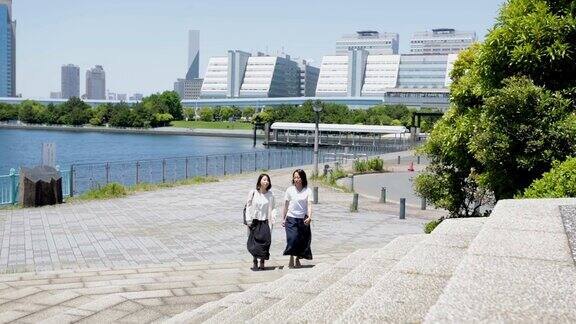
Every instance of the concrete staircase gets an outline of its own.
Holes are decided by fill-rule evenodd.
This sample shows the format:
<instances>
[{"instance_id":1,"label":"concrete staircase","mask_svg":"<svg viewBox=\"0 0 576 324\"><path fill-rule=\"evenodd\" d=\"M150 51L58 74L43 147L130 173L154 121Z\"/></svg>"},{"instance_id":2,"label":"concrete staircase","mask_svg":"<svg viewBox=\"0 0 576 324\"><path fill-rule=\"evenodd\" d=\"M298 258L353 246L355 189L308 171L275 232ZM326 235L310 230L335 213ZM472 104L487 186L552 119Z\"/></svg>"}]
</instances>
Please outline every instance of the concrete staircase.
<instances>
[{"instance_id":1,"label":"concrete staircase","mask_svg":"<svg viewBox=\"0 0 576 324\"><path fill-rule=\"evenodd\" d=\"M441 224L430 234L400 236L385 246L359 250L351 254L315 256L315 267L290 270L281 268L272 271L254 272L248 270L251 262L219 263L203 263L135 269L57 272L36 274L17 274L0 276L0 323L13 321L23 323L97 323L101 322L140 323L160 322L171 323L300 323L346 323L419 322L434 323L499 322L543 322L576 323L576 269L560 214L559 206L576 205L576 199L557 199L553 200L518 200L500 201L489 218L448 219ZM283 258L269 262L269 266L282 265L287 261Z\"/></svg>"},{"instance_id":2,"label":"concrete staircase","mask_svg":"<svg viewBox=\"0 0 576 324\"><path fill-rule=\"evenodd\" d=\"M205 303L220 299L232 293L241 292L263 283L272 281L296 271L283 268L287 258L279 258L268 261L267 265L268 271L251 272L251 261L227 262L202 262L168 265L153 265L141 268L64 270L38 273L24 273L0 275L0 323L12 322L23 323L66 323L82 321L93 323L119 321L127 323L140 323L167 319L188 309L194 309ZM347 255L342 253L317 256L326 265L337 261Z\"/></svg>"},{"instance_id":3,"label":"concrete staircase","mask_svg":"<svg viewBox=\"0 0 576 324\"><path fill-rule=\"evenodd\" d=\"M333 265L320 264L307 272L290 274L267 284L258 285L242 293L229 295L222 299L210 302L172 317L165 323L267 323L271 322L298 323L302 322L317 323L447 322L456 323L485 321L490 322L576 322L576 271L558 209L559 205L576 205L576 199L561 200L512 200L499 202L490 218L451 219L444 221L431 235L410 235L397 238L382 248L358 250Z\"/></svg>"}]
</instances>

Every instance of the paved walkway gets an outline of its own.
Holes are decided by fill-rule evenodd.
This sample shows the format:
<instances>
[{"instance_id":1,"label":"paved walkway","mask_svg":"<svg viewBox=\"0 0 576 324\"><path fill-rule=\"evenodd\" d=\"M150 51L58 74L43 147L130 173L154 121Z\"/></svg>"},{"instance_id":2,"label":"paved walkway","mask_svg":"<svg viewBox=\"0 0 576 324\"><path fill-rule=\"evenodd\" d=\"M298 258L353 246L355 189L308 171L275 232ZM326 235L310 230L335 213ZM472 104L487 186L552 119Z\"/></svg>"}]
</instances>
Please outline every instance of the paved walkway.
<instances>
[{"instance_id":1,"label":"paved walkway","mask_svg":"<svg viewBox=\"0 0 576 324\"><path fill-rule=\"evenodd\" d=\"M120 199L84 202L49 207L0 211L0 272L16 272L97 267L118 268L141 265L179 262L243 260L249 257L246 251L246 228L241 222L241 210L248 191L254 186L257 174L224 179L219 182L192 186L185 186L138 194ZM316 205L313 226L313 252L317 254L348 252L365 247L382 246L399 235L422 232L423 225L427 220L439 215L434 211L408 210L408 218L402 221L397 219L397 206L392 204L382 205L361 197L359 213L352 213L348 210L353 196L327 188L320 188L320 204ZM290 180L291 169L271 171L274 194L279 202ZM274 226L272 255L281 256L285 243L285 233L280 226Z\"/></svg>"}]
</instances>

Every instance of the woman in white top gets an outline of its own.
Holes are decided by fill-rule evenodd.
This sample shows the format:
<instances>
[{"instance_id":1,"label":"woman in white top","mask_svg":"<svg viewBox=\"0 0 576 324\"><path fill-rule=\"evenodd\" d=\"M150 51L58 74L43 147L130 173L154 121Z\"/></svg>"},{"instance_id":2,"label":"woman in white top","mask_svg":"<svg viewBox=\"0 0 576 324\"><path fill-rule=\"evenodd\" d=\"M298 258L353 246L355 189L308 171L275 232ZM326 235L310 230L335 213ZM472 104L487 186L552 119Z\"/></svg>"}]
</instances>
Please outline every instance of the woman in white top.
<instances>
[{"instance_id":1,"label":"woman in white top","mask_svg":"<svg viewBox=\"0 0 576 324\"><path fill-rule=\"evenodd\" d=\"M258 178L256 186L256 190L252 190L249 194L247 204L246 222L249 230L249 235L247 243L248 250L253 256L253 266L252 271L265 270L265 260L268 260L270 255L269 251L271 243L271 233L269 225L273 223L274 219L273 213L274 211L274 196L270 190L272 186L270 178L267 174L261 174ZM260 265L258 268L258 257L260 260Z\"/></svg>"},{"instance_id":2,"label":"woman in white top","mask_svg":"<svg viewBox=\"0 0 576 324\"><path fill-rule=\"evenodd\" d=\"M311 240L311 236L310 223L312 219L312 201L313 197L312 192L307 186L307 179L306 174L302 169L298 169L293 172L292 186L286 190L282 224L286 230L287 245L283 255L290 255L289 267L301 268L300 259L302 258L312 260L312 254L310 246Z\"/></svg>"}]
</instances>

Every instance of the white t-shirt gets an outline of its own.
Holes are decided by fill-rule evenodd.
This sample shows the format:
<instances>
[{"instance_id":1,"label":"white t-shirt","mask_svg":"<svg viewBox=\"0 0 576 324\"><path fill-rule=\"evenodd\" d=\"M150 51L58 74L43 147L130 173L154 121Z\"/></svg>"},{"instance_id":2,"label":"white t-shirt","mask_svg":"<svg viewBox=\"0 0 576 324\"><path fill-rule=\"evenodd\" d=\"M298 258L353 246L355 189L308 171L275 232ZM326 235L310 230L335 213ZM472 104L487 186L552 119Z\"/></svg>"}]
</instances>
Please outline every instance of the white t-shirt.
<instances>
[{"instance_id":1,"label":"white t-shirt","mask_svg":"<svg viewBox=\"0 0 576 324\"><path fill-rule=\"evenodd\" d=\"M308 188L304 188L300 191L297 190L295 186L291 186L286 190L285 197L285 201L289 202L287 217L300 218L304 218L308 211L308 204L312 203L313 197L312 190Z\"/></svg>"},{"instance_id":2,"label":"white t-shirt","mask_svg":"<svg viewBox=\"0 0 576 324\"><path fill-rule=\"evenodd\" d=\"M249 224L253 219L261 220L262 221L268 219L269 216L273 222L275 207L274 197L271 191L267 191L266 193L262 194L257 190L253 190L249 195L247 203L247 207L246 220ZM252 196L252 192L254 192L253 198Z\"/></svg>"}]
</instances>

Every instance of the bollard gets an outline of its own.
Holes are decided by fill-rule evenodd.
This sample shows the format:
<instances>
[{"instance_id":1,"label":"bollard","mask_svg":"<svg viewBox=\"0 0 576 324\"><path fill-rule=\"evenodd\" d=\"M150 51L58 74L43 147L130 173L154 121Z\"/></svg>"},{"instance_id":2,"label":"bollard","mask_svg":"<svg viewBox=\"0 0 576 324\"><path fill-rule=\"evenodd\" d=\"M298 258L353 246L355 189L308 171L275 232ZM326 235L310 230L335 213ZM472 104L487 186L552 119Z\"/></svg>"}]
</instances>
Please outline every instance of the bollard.
<instances>
[{"instance_id":1,"label":"bollard","mask_svg":"<svg viewBox=\"0 0 576 324\"><path fill-rule=\"evenodd\" d=\"M358 199L359 195L358 193L354 193L353 198L352 206L351 207L351 211L353 212L357 212L358 210Z\"/></svg>"},{"instance_id":2,"label":"bollard","mask_svg":"<svg viewBox=\"0 0 576 324\"><path fill-rule=\"evenodd\" d=\"M105 166L105 173L106 183L107 185L110 181L109 182L110 170L110 164L107 162Z\"/></svg>"},{"instance_id":3,"label":"bollard","mask_svg":"<svg viewBox=\"0 0 576 324\"><path fill-rule=\"evenodd\" d=\"M400 198L400 208L399 219L405 219L405 211L406 205L405 207L406 202L406 198Z\"/></svg>"},{"instance_id":4,"label":"bollard","mask_svg":"<svg viewBox=\"0 0 576 324\"><path fill-rule=\"evenodd\" d=\"M401 158L399 155L397 158L397 164L399 165L401 162Z\"/></svg>"},{"instance_id":5,"label":"bollard","mask_svg":"<svg viewBox=\"0 0 576 324\"><path fill-rule=\"evenodd\" d=\"M420 164L420 156L417 156L417 164Z\"/></svg>"},{"instance_id":6,"label":"bollard","mask_svg":"<svg viewBox=\"0 0 576 324\"><path fill-rule=\"evenodd\" d=\"M70 167L69 183L70 181L69 186L70 186L69 191L70 197L73 197L74 193L74 167L72 164Z\"/></svg>"},{"instance_id":7,"label":"bollard","mask_svg":"<svg viewBox=\"0 0 576 324\"><path fill-rule=\"evenodd\" d=\"M351 191L354 191L354 176L352 173L351 180Z\"/></svg>"},{"instance_id":8,"label":"bollard","mask_svg":"<svg viewBox=\"0 0 576 324\"><path fill-rule=\"evenodd\" d=\"M187 157L185 160L185 179L188 179L188 167L189 161Z\"/></svg>"},{"instance_id":9,"label":"bollard","mask_svg":"<svg viewBox=\"0 0 576 324\"><path fill-rule=\"evenodd\" d=\"M313 204L318 204L318 187L313 187Z\"/></svg>"},{"instance_id":10,"label":"bollard","mask_svg":"<svg viewBox=\"0 0 576 324\"><path fill-rule=\"evenodd\" d=\"M426 204L427 206L426 199L427 198L422 197L421 200L421 210L426 210Z\"/></svg>"},{"instance_id":11,"label":"bollard","mask_svg":"<svg viewBox=\"0 0 576 324\"><path fill-rule=\"evenodd\" d=\"M240 174L242 174L242 164L243 156L241 153L240 155L239 163L240 167Z\"/></svg>"},{"instance_id":12,"label":"bollard","mask_svg":"<svg viewBox=\"0 0 576 324\"><path fill-rule=\"evenodd\" d=\"M381 190L380 201L378 202L382 203L386 203L386 187L382 187Z\"/></svg>"},{"instance_id":13,"label":"bollard","mask_svg":"<svg viewBox=\"0 0 576 324\"><path fill-rule=\"evenodd\" d=\"M16 170L13 168L10 169L11 190L11 202L12 204L16 204L17 202L17 186L18 178L17 180Z\"/></svg>"}]
</instances>

